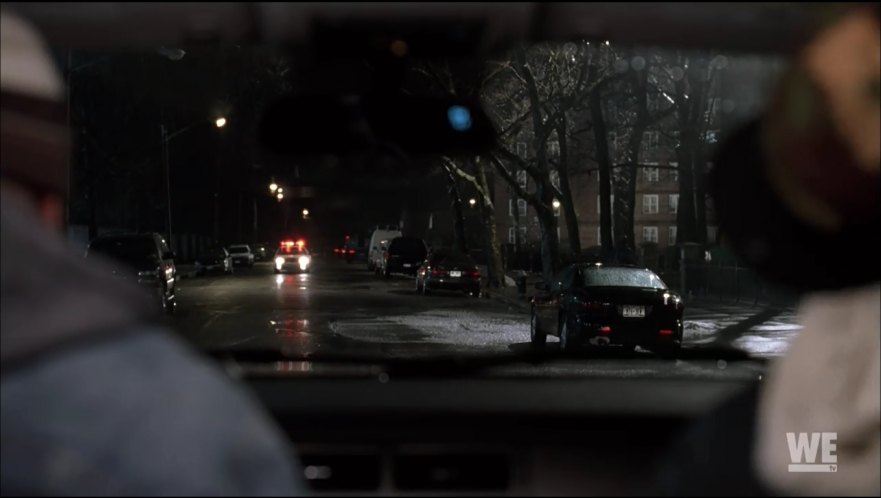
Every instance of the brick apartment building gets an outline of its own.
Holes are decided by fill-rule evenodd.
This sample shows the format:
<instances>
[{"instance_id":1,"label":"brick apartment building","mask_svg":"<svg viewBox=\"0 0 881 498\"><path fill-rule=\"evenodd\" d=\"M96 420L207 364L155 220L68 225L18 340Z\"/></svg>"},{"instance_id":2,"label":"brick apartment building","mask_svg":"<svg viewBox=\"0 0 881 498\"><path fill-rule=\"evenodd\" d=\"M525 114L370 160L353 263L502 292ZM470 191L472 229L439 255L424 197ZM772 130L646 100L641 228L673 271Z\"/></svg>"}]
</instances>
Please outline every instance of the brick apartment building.
<instances>
[{"instance_id":1,"label":"brick apartment building","mask_svg":"<svg viewBox=\"0 0 881 498\"><path fill-rule=\"evenodd\" d=\"M634 218L634 234L637 245L644 243L656 243L661 247L674 246L677 241L677 212L679 200L679 188L673 144L663 138L658 131L647 131L644 136L640 163L644 165L654 165L656 168L642 168L638 171ZM536 247L540 239L540 227L534 211L524 199L518 199L510 187L500 179L495 180L495 201L498 231L505 243L514 246L518 243L525 248ZM599 176L594 162L581 165L573 165L570 181L579 228L581 247L588 248L600 245L600 217ZM565 215L557 208L559 238L562 250L568 249L568 235L565 226ZM713 224L712 207L708 201L707 210L708 225L707 230L708 241L716 240L716 228ZM530 192L534 192L533 180L522 170L516 173L520 185ZM614 163L618 163L619 154L614 134L610 139L610 152ZM523 157L530 155L528 141L516 142L518 153ZM558 152L558 144L550 142L548 148L551 157Z\"/></svg>"}]
</instances>

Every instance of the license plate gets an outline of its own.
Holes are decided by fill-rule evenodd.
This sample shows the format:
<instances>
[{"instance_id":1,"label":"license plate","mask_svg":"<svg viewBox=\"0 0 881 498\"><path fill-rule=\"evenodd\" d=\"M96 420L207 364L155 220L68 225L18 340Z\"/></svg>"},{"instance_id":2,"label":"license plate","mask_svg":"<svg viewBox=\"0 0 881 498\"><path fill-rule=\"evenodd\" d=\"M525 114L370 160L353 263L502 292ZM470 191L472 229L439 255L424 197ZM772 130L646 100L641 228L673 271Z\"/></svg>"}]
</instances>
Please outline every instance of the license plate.
<instances>
[{"instance_id":1,"label":"license plate","mask_svg":"<svg viewBox=\"0 0 881 498\"><path fill-rule=\"evenodd\" d=\"M407 263L404 263L403 266L404 268L408 268L412 267L412 265Z\"/></svg>"},{"instance_id":2,"label":"license plate","mask_svg":"<svg viewBox=\"0 0 881 498\"><path fill-rule=\"evenodd\" d=\"M622 317L632 317L637 318L645 316L645 306L640 306L626 305L622 307Z\"/></svg>"},{"instance_id":3,"label":"license plate","mask_svg":"<svg viewBox=\"0 0 881 498\"><path fill-rule=\"evenodd\" d=\"M461 277L461 271L450 271L449 273L450 277Z\"/></svg>"}]
</instances>

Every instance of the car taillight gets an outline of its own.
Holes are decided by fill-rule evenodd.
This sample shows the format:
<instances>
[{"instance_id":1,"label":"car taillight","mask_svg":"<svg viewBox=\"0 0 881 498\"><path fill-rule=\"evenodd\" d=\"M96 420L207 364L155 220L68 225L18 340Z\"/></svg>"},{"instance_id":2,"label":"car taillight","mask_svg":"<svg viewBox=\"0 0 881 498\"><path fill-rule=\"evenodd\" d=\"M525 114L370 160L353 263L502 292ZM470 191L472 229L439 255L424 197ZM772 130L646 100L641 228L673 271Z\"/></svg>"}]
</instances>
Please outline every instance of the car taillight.
<instances>
[{"instance_id":1,"label":"car taillight","mask_svg":"<svg viewBox=\"0 0 881 498\"><path fill-rule=\"evenodd\" d=\"M480 278L481 275L479 271L475 270L468 273L468 276L472 278Z\"/></svg>"},{"instance_id":2,"label":"car taillight","mask_svg":"<svg viewBox=\"0 0 881 498\"><path fill-rule=\"evenodd\" d=\"M341 251L337 248L334 248L333 252L336 254L337 254Z\"/></svg>"},{"instance_id":3,"label":"car taillight","mask_svg":"<svg viewBox=\"0 0 881 498\"><path fill-rule=\"evenodd\" d=\"M671 329L660 329L659 331L659 335L664 336L672 336L673 334L673 330Z\"/></svg>"},{"instance_id":4,"label":"car taillight","mask_svg":"<svg viewBox=\"0 0 881 498\"><path fill-rule=\"evenodd\" d=\"M580 305L581 309L589 313L601 315L608 313L610 308L610 303L606 303L595 301L588 301L586 302L581 302Z\"/></svg>"},{"instance_id":5,"label":"car taillight","mask_svg":"<svg viewBox=\"0 0 881 498\"><path fill-rule=\"evenodd\" d=\"M355 254L356 251L353 249L349 249L348 252L348 254L352 254L351 255Z\"/></svg>"},{"instance_id":6,"label":"car taillight","mask_svg":"<svg viewBox=\"0 0 881 498\"><path fill-rule=\"evenodd\" d=\"M431 272L431 276L438 277L442 276L446 276L447 272L443 270L439 269L432 269Z\"/></svg>"}]
</instances>

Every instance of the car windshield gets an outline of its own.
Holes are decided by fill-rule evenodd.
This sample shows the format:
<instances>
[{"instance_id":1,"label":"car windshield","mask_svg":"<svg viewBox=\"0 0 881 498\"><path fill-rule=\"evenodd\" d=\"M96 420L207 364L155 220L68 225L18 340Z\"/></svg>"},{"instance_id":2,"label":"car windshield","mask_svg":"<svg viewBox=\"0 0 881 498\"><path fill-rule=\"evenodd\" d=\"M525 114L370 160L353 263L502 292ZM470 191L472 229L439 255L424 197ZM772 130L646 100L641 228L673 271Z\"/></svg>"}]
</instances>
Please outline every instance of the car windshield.
<instances>
[{"instance_id":1,"label":"car windshield","mask_svg":"<svg viewBox=\"0 0 881 498\"><path fill-rule=\"evenodd\" d=\"M139 266L148 263L156 262L157 254L155 245L152 239L136 237L129 238L116 238L96 239L89 247L88 255L98 254L109 257L122 263Z\"/></svg>"},{"instance_id":2,"label":"car windshield","mask_svg":"<svg viewBox=\"0 0 881 498\"><path fill-rule=\"evenodd\" d=\"M650 271L642 269L616 268L587 267L581 271L583 287L631 287L661 289L666 289L667 287L661 279L654 273Z\"/></svg>"},{"instance_id":3,"label":"car windshield","mask_svg":"<svg viewBox=\"0 0 881 498\"><path fill-rule=\"evenodd\" d=\"M308 254L305 248L301 246L293 245L284 245L279 248L276 252L277 255L291 255Z\"/></svg>"},{"instance_id":4,"label":"car windshield","mask_svg":"<svg viewBox=\"0 0 881 498\"><path fill-rule=\"evenodd\" d=\"M125 51L55 48L69 76L70 121L83 131L72 154L69 237L73 243L88 244L89 236L109 230L153 230L169 240L181 276L214 243L240 257L261 240L275 256L309 254L309 262L280 264L254 250L252 263L237 258L235 271L180 280L174 327L198 348L214 351L269 351L289 357L360 357L384 360L478 355L519 355L531 351L530 318L539 283L548 282L571 264L587 261L635 265L646 270L601 268L584 271L584 285L666 288L683 299L681 351L697 350L720 340L757 358L780 356L800 330L794 319L794 295L766 281L726 247L704 178L723 139L763 110L788 58L746 50L726 51L698 45L655 47L610 38L538 42L508 46L485 57L408 55L397 59L393 70L359 52L323 61L312 46L303 53L278 44L199 43L160 50ZM352 136L362 124L348 122L340 107L390 93L429 99L461 99L439 114L415 112L422 105L384 99L378 117L407 116L401 123L389 118L373 127L383 137L362 147ZM653 354L648 346L630 359L591 363L587 356L572 358L573 369L588 374L634 371L633 362L653 366L637 371L692 372ZM138 259L150 254L148 240L124 244L97 241L92 250ZM393 255L429 255L431 248L447 248L431 257L435 264L468 265L461 275L420 273L421 261ZM477 126L486 118L493 141L484 150L451 136ZM557 327L549 327L548 352L558 351ZM773 306L776 312L754 321L755 306ZM282 243L303 239L309 251Z\"/></svg>"}]
</instances>

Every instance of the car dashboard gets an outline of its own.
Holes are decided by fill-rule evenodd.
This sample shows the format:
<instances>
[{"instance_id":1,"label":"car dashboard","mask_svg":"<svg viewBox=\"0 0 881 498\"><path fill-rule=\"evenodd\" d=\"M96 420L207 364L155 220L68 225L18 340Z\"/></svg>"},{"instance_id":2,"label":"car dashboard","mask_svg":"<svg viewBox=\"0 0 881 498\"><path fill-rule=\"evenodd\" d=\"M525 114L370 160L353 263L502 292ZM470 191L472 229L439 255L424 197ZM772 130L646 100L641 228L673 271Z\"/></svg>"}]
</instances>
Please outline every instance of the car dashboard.
<instances>
[{"instance_id":1,"label":"car dashboard","mask_svg":"<svg viewBox=\"0 0 881 498\"><path fill-rule=\"evenodd\" d=\"M387 496L479 495L484 496L541 495L640 495L657 493L658 465L669 450L670 443L693 421L759 380L694 379L500 378L392 378L381 373L371 378L254 377L245 379L285 431L299 453L305 480L316 495Z\"/></svg>"}]
</instances>

